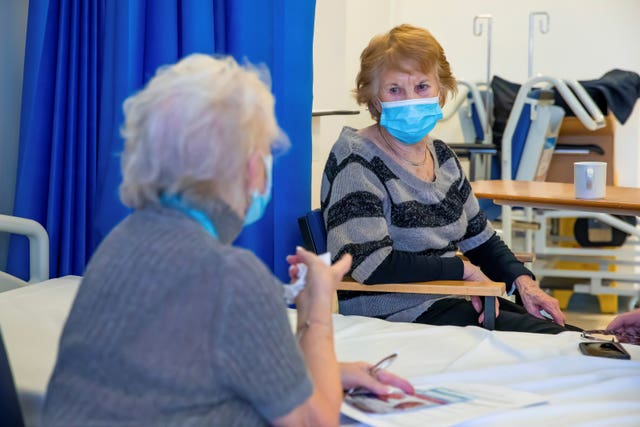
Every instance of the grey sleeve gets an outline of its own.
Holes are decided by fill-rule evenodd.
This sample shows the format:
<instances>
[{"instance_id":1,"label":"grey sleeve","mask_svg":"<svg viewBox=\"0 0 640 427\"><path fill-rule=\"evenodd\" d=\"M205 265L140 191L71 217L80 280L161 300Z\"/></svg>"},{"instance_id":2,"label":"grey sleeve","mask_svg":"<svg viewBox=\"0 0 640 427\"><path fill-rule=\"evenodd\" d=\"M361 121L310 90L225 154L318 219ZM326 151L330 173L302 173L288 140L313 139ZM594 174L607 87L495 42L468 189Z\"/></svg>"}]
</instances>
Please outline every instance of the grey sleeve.
<instances>
[{"instance_id":1,"label":"grey sleeve","mask_svg":"<svg viewBox=\"0 0 640 427\"><path fill-rule=\"evenodd\" d=\"M214 343L214 349L220 357L220 364L224 370L223 375L226 386L243 399L247 401L267 419L271 421L288 413L306 400L312 394L312 385L308 376L305 363L290 326L283 296L282 285L256 257L249 253L241 259L235 258L232 270L224 281L226 289L224 325L214 325L222 331Z\"/></svg>"}]
</instances>

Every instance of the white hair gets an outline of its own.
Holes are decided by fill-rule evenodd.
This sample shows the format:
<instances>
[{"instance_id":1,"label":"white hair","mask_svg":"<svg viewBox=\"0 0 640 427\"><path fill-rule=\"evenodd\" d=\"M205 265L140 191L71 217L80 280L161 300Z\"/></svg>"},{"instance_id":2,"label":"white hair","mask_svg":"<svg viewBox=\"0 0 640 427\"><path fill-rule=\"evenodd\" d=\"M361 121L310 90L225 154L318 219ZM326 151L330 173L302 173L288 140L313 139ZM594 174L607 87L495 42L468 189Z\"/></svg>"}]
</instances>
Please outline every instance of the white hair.
<instances>
[{"instance_id":1,"label":"white hair","mask_svg":"<svg viewBox=\"0 0 640 427\"><path fill-rule=\"evenodd\" d=\"M157 202L162 193L179 194L192 201L206 201L213 198L221 198L237 208L247 201L244 189L246 162L251 152L259 147L270 147L280 134L274 115L274 99L268 87L268 71L250 66L240 67L232 57L216 57L200 54L191 54L173 65L161 67L144 88L124 101L125 121L121 132L126 144L121 160L123 180L120 186L120 197L125 206L140 208Z\"/></svg>"}]
</instances>

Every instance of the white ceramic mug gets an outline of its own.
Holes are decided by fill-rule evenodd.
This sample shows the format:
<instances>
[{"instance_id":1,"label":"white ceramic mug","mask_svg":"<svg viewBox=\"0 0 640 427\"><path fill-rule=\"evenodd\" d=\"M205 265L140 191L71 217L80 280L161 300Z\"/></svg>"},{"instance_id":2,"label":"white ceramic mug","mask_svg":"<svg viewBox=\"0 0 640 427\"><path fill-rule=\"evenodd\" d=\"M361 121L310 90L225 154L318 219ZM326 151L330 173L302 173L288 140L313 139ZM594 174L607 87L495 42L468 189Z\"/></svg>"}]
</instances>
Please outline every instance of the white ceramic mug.
<instances>
[{"instance_id":1,"label":"white ceramic mug","mask_svg":"<svg viewBox=\"0 0 640 427\"><path fill-rule=\"evenodd\" d=\"M574 175L575 197L579 199L600 199L605 197L606 190L607 166L606 162L574 162Z\"/></svg>"}]
</instances>

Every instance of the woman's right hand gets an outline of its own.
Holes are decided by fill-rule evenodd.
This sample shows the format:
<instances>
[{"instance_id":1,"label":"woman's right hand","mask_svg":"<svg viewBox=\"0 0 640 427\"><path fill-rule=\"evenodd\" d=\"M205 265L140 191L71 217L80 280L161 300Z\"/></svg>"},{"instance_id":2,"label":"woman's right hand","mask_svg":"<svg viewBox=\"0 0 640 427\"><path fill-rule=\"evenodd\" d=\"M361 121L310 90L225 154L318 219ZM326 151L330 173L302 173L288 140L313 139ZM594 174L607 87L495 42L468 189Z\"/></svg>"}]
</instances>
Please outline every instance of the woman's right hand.
<instances>
[{"instance_id":1,"label":"woman's right hand","mask_svg":"<svg viewBox=\"0 0 640 427\"><path fill-rule=\"evenodd\" d=\"M463 261L464 269L463 276L463 280L482 282L488 282L492 281L480 270L480 268L467 261ZM478 319L478 323L482 323L484 320L483 303L481 297L477 296L471 296L471 302L474 308L480 315ZM496 317L500 316L499 315L499 302L497 298L495 300L495 309Z\"/></svg>"},{"instance_id":2,"label":"woman's right hand","mask_svg":"<svg viewBox=\"0 0 640 427\"><path fill-rule=\"evenodd\" d=\"M340 365L341 383L344 390L346 390L357 387L362 387L378 395L386 395L394 391L389 386L401 389L405 394L414 394L415 390L409 381L386 370L372 371L372 365L364 362L342 362Z\"/></svg>"},{"instance_id":3,"label":"woman's right hand","mask_svg":"<svg viewBox=\"0 0 640 427\"><path fill-rule=\"evenodd\" d=\"M480 270L481 269L468 261L463 261L463 265L464 269L463 274L463 280L481 282L488 282L492 281Z\"/></svg>"},{"instance_id":4,"label":"woman's right hand","mask_svg":"<svg viewBox=\"0 0 640 427\"><path fill-rule=\"evenodd\" d=\"M331 305L337 282L341 280L350 269L352 259L350 254L345 254L337 261L333 265L329 266L317 255L298 246L295 255L291 255L287 257L287 261L293 266L290 270L290 274L294 280L297 276L297 268L294 266L299 263L305 264L308 269L306 276L306 284L304 288L297 297L295 301L298 312L299 321L313 321L317 314L322 318L331 313Z\"/></svg>"}]
</instances>

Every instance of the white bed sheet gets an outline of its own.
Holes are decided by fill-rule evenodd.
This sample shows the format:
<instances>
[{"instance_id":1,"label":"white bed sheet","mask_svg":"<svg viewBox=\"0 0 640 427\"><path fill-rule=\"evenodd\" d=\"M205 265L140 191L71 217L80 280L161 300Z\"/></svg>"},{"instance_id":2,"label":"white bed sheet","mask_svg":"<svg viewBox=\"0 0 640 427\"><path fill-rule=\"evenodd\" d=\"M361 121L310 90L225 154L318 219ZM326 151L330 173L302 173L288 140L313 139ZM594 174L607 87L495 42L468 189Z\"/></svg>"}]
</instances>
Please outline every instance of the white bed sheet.
<instances>
[{"instance_id":1,"label":"white bed sheet","mask_svg":"<svg viewBox=\"0 0 640 427\"><path fill-rule=\"evenodd\" d=\"M416 382L437 384L466 382L499 385L543 395L548 399L548 404L503 412L475 419L462 424L470 426L538 426L542 424L570 426L640 426L640 346L624 345L633 359L629 361L606 359L584 356L578 351L579 333L569 332L553 336L509 332L487 331L478 327L432 326L389 322L365 317L335 315L334 321L337 356L343 361L362 360L373 362L393 352L398 352L399 356L391 370ZM80 277L68 276L0 293L0 322L27 426L37 426L47 383L55 361L60 333L78 287ZM296 312L289 309L290 320L294 326ZM359 424L343 417L343 425Z\"/></svg>"},{"instance_id":2,"label":"white bed sheet","mask_svg":"<svg viewBox=\"0 0 640 427\"><path fill-rule=\"evenodd\" d=\"M387 322L382 320L351 316L336 316L334 320L337 355L341 361L360 360L374 361L392 352L398 352L399 356L390 370L412 379L416 384L476 383L505 386L517 390L531 392L545 396L549 403L544 405L518 409L476 419L458 425L474 426L555 426L640 426L640 346L624 345L631 356L631 361L599 358L582 355L579 350L580 334L576 332L567 332L557 335L545 335L511 332L489 331L476 327L433 326Z\"/></svg>"}]
</instances>

